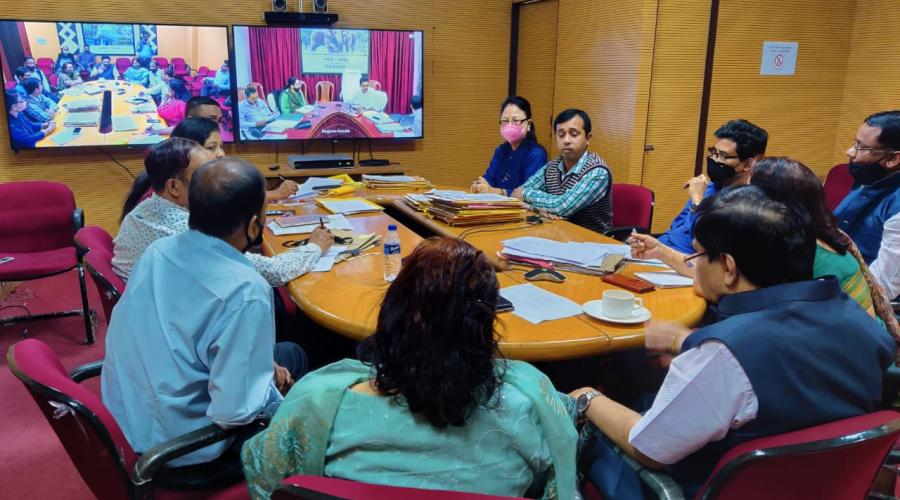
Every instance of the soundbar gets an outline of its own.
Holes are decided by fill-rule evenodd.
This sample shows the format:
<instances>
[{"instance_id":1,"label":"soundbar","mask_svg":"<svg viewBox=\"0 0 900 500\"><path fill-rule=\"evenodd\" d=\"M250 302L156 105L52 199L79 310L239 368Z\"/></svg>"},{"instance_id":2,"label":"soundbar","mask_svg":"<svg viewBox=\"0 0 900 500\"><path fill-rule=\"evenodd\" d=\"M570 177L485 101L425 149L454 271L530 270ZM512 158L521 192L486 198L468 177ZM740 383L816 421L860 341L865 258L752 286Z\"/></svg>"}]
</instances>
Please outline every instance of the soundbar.
<instances>
[{"instance_id":1,"label":"soundbar","mask_svg":"<svg viewBox=\"0 0 900 500\"><path fill-rule=\"evenodd\" d=\"M319 25L330 25L338 22L338 15L330 13L312 13L290 12L282 12L268 11L264 13L264 19L267 24L280 25L298 25L302 24Z\"/></svg>"},{"instance_id":2,"label":"soundbar","mask_svg":"<svg viewBox=\"0 0 900 500\"><path fill-rule=\"evenodd\" d=\"M308 155L294 155L288 157L288 164L295 169L343 168L352 168L354 165L353 157L345 154L312 154Z\"/></svg>"}]
</instances>

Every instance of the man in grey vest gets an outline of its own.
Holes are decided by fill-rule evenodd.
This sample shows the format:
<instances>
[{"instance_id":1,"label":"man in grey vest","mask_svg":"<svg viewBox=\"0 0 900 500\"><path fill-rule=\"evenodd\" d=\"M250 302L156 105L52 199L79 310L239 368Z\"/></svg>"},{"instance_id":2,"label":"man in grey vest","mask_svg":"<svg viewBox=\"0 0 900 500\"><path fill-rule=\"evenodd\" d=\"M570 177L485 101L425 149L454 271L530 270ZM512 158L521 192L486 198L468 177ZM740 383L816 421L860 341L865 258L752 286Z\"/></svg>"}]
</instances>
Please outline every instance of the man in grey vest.
<instances>
[{"instance_id":1,"label":"man in grey vest","mask_svg":"<svg viewBox=\"0 0 900 500\"><path fill-rule=\"evenodd\" d=\"M592 134L591 121L586 112L578 109L566 109L556 117L553 124L557 147L560 156L552 160L529 178L524 185L510 194L524 201L540 214L552 218L563 218L599 233L604 233L612 229L612 176L603 159L595 153L587 151Z\"/></svg>"}]
</instances>

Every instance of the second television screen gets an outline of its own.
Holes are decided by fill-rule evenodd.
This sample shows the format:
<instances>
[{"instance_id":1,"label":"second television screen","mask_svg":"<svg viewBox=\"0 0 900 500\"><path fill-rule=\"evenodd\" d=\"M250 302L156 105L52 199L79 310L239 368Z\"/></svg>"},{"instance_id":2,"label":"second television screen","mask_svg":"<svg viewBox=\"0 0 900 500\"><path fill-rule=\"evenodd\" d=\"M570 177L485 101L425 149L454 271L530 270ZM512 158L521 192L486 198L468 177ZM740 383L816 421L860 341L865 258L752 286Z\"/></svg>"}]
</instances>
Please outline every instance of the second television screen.
<instances>
[{"instance_id":1,"label":"second television screen","mask_svg":"<svg viewBox=\"0 0 900 500\"><path fill-rule=\"evenodd\" d=\"M422 32L354 29L295 27L233 26L235 80L237 87L236 115L242 140L329 139L372 139L421 138L423 109L422 92Z\"/></svg>"}]
</instances>

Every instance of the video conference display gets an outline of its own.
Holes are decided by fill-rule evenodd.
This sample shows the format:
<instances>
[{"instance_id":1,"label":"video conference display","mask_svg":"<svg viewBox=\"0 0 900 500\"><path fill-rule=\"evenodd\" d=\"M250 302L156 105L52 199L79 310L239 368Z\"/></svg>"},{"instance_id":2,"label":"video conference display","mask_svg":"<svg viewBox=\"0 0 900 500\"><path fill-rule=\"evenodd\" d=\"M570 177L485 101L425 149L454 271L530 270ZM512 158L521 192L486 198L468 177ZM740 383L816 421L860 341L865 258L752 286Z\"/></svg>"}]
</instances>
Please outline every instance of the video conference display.
<instances>
[{"instance_id":1,"label":"video conference display","mask_svg":"<svg viewBox=\"0 0 900 500\"><path fill-rule=\"evenodd\" d=\"M105 23L0 21L0 61L5 89L6 114L13 150L57 147L127 145L145 145L163 141L184 116L186 101L196 95L209 95L224 105L231 94L232 84L228 59L228 41L226 27ZM224 142L234 140L229 122L221 130Z\"/></svg>"},{"instance_id":2,"label":"video conference display","mask_svg":"<svg viewBox=\"0 0 900 500\"><path fill-rule=\"evenodd\" d=\"M305 27L233 26L234 66L237 102L234 108L241 139L249 141L300 139L385 139L422 137L422 32Z\"/></svg>"}]
</instances>

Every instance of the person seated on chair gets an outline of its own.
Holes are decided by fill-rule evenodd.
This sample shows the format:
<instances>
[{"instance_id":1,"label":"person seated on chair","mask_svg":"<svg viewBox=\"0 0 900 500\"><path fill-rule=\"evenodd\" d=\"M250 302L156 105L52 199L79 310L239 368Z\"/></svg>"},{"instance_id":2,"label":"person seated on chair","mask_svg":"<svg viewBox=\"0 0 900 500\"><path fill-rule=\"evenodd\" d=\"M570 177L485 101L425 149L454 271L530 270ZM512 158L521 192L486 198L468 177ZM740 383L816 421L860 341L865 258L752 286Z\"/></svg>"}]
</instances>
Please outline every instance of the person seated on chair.
<instances>
[{"instance_id":1,"label":"person seated on chair","mask_svg":"<svg viewBox=\"0 0 900 500\"><path fill-rule=\"evenodd\" d=\"M574 402L556 391L548 378L530 364L499 357L495 327L498 288L494 268L484 253L456 238L432 237L421 243L406 260L382 301L375 333L361 342L358 352L361 361L346 359L327 366L300 380L287 395L267 430L248 441L241 452L245 473L252 498L267 498L283 478L296 474L313 474L378 484L390 484L429 489L447 489L512 496L574 498L576 493L575 462L577 439L573 422Z\"/></svg>"},{"instance_id":2,"label":"person seated on chair","mask_svg":"<svg viewBox=\"0 0 900 500\"><path fill-rule=\"evenodd\" d=\"M302 90L302 81L294 76L288 78L287 85L280 95L278 106L281 112L287 114L299 113L299 109L307 105L306 98Z\"/></svg>"},{"instance_id":3,"label":"person seated on chair","mask_svg":"<svg viewBox=\"0 0 900 500\"><path fill-rule=\"evenodd\" d=\"M261 239L265 224L264 179L256 168L239 158L221 158L205 164L193 173L188 194L190 207L189 230L149 245L135 267L129 284L113 311L108 330L102 373L102 399L136 452L141 453L165 441L212 424L228 429L251 424L258 416L270 416L290 387L306 370L306 356L296 343L279 343L276 347L272 290L243 252ZM252 424L233 441L221 441L169 462L170 467L155 476L161 485L179 488L204 480L216 487L242 479L239 452L242 440L263 428Z\"/></svg>"},{"instance_id":4,"label":"person seated on chair","mask_svg":"<svg viewBox=\"0 0 900 500\"><path fill-rule=\"evenodd\" d=\"M486 173L471 184L471 191L475 193L493 193L507 195L520 186L547 163L547 152L537 141L530 103L524 98L517 96L510 96L501 104L500 134L506 142L496 148Z\"/></svg>"},{"instance_id":5,"label":"person seated on chair","mask_svg":"<svg viewBox=\"0 0 900 500\"><path fill-rule=\"evenodd\" d=\"M77 55L77 61L76 59L77 68L79 72L86 71L90 72L95 65L96 61L96 55L92 53L89 45L85 45L83 50Z\"/></svg>"},{"instance_id":6,"label":"person seated on chair","mask_svg":"<svg viewBox=\"0 0 900 500\"><path fill-rule=\"evenodd\" d=\"M211 96L230 95L230 91L231 87L230 82L230 72L228 60L225 60L219 70L213 78L206 77L203 81L204 85L201 91L201 96Z\"/></svg>"},{"instance_id":7,"label":"person seated on chair","mask_svg":"<svg viewBox=\"0 0 900 500\"><path fill-rule=\"evenodd\" d=\"M642 415L586 387L570 394L579 399L585 415L602 434L587 444L583 458L590 464L589 475L606 499L641 498L638 475L611 450L609 441L643 466L653 469L667 469L685 490L685 498L692 498L725 452L739 443L756 438L789 432L878 410L884 372L893 361L895 345L889 334L845 294L834 277L811 280L817 239L803 206L771 200L758 186L730 187L702 203L694 232L694 253L687 258L696 262L695 292L718 306L718 322L694 331L675 324L650 325L645 342L648 349L677 354L650 409Z\"/></svg>"},{"instance_id":8,"label":"person seated on chair","mask_svg":"<svg viewBox=\"0 0 900 500\"><path fill-rule=\"evenodd\" d=\"M410 110L413 117L412 122L412 131L415 137L421 137L423 133L423 101L421 95L412 95L410 102Z\"/></svg>"},{"instance_id":9,"label":"person seated on chair","mask_svg":"<svg viewBox=\"0 0 900 500\"><path fill-rule=\"evenodd\" d=\"M56 58L53 70L58 73L63 69L65 63L72 63L74 67L77 64L76 57L71 51L70 45L63 43L60 47L60 52Z\"/></svg>"},{"instance_id":10,"label":"person seated on chair","mask_svg":"<svg viewBox=\"0 0 900 500\"><path fill-rule=\"evenodd\" d=\"M855 182L855 187L834 210L841 228L855 241L867 264L876 258L881 241L885 222L900 212L900 110L875 113L867 117L856 133L854 144L847 150L850 172Z\"/></svg>"},{"instance_id":11,"label":"person seated on chair","mask_svg":"<svg viewBox=\"0 0 900 500\"><path fill-rule=\"evenodd\" d=\"M58 85L57 87L59 91L63 91L77 85L81 85L83 81L79 73L77 72L73 63L67 61L63 64L61 69L58 74Z\"/></svg>"},{"instance_id":12,"label":"person seated on chair","mask_svg":"<svg viewBox=\"0 0 900 500\"><path fill-rule=\"evenodd\" d=\"M133 58L131 67L130 67L125 71L124 76L125 81L131 83L139 84L145 87L149 86L149 71L143 67L139 59L137 58Z\"/></svg>"},{"instance_id":13,"label":"person seated on chair","mask_svg":"<svg viewBox=\"0 0 900 500\"><path fill-rule=\"evenodd\" d=\"M124 279L129 279L132 269L147 247L155 240L188 231L188 186L192 172L201 165L215 158L215 153L209 151L193 140L174 137L150 148L144 163L146 169L136 179L123 207L121 226L114 242L113 270ZM334 239L329 230L317 228L310 237L309 243L273 257L268 257L258 254L246 254L248 258L271 285L280 286L309 271L321 255L329 249ZM185 125L184 130L201 127L208 121L200 118L193 118L204 122ZM151 186L154 191L150 197L144 198ZM209 126L208 137L213 135L214 126Z\"/></svg>"},{"instance_id":14,"label":"person seated on chair","mask_svg":"<svg viewBox=\"0 0 900 500\"><path fill-rule=\"evenodd\" d=\"M163 92L168 84L168 83L165 73L159 69L158 64L155 60L151 60L148 69L148 85L147 92L154 100L158 104L160 103Z\"/></svg>"},{"instance_id":15,"label":"person seated on chair","mask_svg":"<svg viewBox=\"0 0 900 500\"><path fill-rule=\"evenodd\" d=\"M37 142L43 139L55 130L55 123L51 121L44 123L34 122L27 118L25 112L27 104L21 94L13 90L7 90L5 93L5 100L8 114L10 135L11 134L13 150L34 148Z\"/></svg>"},{"instance_id":16,"label":"person seated on chair","mask_svg":"<svg viewBox=\"0 0 900 500\"><path fill-rule=\"evenodd\" d=\"M768 137L765 130L745 120L737 119L728 122L720 127L714 134L718 141L708 150L707 163L707 175L701 175L691 178L684 186L688 191L689 198L682 211L672 222L670 228L658 238L661 243L682 253L691 253L692 231L696 208L703 199L713 195L725 187L740 185L748 183L754 163L765 153Z\"/></svg>"},{"instance_id":17,"label":"person seated on chair","mask_svg":"<svg viewBox=\"0 0 900 500\"><path fill-rule=\"evenodd\" d=\"M22 64L31 71L34 78L37 78L44 88L48 90L52 88L49 81L48 76L37 66L34 58L30 56L26 56Z\"/></svg>"},{"instance_id":18,"label":"person seated on chair","mask_svg":"<svg viewBox=\"0 0 900 500\"><path fill-rule=\"evenodd\" d=\"M22 82L25 91L27 106L25 113L28 118L33 122L42 124L48 122L53 121L58 111L58 105L51 99L44 95L42 86L36 78L32 77L27 79Z\"/></svg>"},{"instance_id":19,"label":"person seated on chair","mask_svg":"<svg viewBox=\"0 0 900 500\"><path fill-rule=\"evenodd\" d=\"M514 190L510 195L528 203L532 209L549 218L564 218L593 231L603 233L612 229L612 176L602 157L588 150L592 127L588 113L578 109L565 109L555 119L553 124L557 147L561 154L528 178L524 185Z\"/></svg>"},{"instance_id":20,"label":"person seated on chair","mask_svg":"<svg viewBox=\"0 0 900 500\"><path fill-rule=\"evenodd\" d=\"M900 297L900 213L891 217L885 224L881 244L876 259L870 266L873 275L885 293L885 299L892 300Z\"/></svg>"},{"instance_id":21,"label":"person seated on chair","mask_svg":"<svg viewBox=\"0 0 900 500\"><path fill-rule=\"evenodd\" d=\"M239 116L241 128L245 130L253 128L258 129L264 127L269 123L277 119L280 114L269 109L265 101L261 99L255 86L247 86L244 91L244 99L239 104Z\"/></svg>"},{"instance_id":22,"label":"person seated on chair","mask_svg":"<svg viewBox=\"0 0 900 500\"><path fill-rule=\"evenodd\" d=\"M101 58L100 63L93 67L90 72L90 79L95 80L103 79L106 80L117 80L120 76L116 67L111 63L111 57L107 55L103 55Z\"/></svg>"},{"instance_id":23,"label":"person seated on chair","mask_svg":"<svg viewBox=\"0 0 900 500\"><path fill-rule=\"evenodd\" d=\"M360 107L365 110L383 111L386 108L388 101L387 93L370 87L368 75L362 74L360 81L360 90L351 99L349 104Z\"/></svg>"},{"instance_id":24,"label":"person seated on chair","mask_svg":"<svg viewBox=\"0 0 900 500\"><path fill-rule=\"evenodd\" d=\"M185 118L186 100L190 99L190 93L185 87L184 81L180 79L169 79L163 88L160 101L157 107L157 115L164 120L167 127L162 127L161 124L150 124L144 132L150 134L169 135L176 125Z\"/></svg>"}]
</instances>

